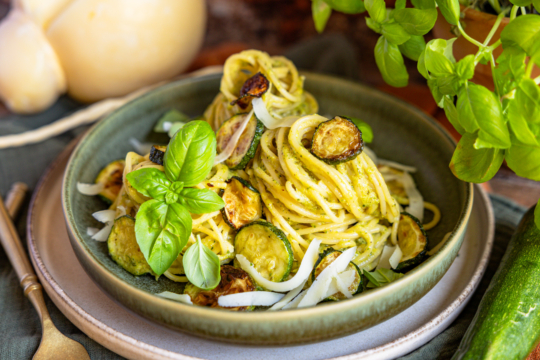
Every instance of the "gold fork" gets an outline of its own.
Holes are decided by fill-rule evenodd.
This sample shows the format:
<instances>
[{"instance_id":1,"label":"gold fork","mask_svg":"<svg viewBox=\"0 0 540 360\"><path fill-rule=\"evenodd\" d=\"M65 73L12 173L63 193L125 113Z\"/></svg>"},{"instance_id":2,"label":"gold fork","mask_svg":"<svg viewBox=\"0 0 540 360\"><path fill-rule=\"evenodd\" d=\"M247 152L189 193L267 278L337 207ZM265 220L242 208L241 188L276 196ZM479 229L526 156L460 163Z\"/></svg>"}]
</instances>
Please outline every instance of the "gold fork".
<instances>
[{"instance_id":1,"label":"gold fork","mask_svg":"<svg viewBox=\"0 0 540 360\"><path fill-rule=\"evenodd\" d=\"M45 304L41 285L39 283L13 224L11 217L15 218L15 216L21 204L27 189L26 185L21 183L15 183L7 196L9 209L6 208L0 195L0 241L19 279L25 294L29 299L37 311L41 321L42 327L42 339L39 347L33 358L35 360L55 359L76 360L90 360L88 353L81 344L68 338L58 331L51 319Z\"/></svg>"}]
</instances>

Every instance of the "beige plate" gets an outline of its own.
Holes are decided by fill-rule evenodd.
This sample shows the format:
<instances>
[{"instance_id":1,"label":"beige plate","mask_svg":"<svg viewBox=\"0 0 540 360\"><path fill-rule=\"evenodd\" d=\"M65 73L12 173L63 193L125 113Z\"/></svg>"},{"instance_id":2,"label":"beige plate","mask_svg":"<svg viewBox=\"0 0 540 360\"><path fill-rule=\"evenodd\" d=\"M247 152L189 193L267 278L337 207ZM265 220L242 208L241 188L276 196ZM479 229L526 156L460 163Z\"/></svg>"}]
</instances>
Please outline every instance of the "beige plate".
<instances>
[{"instance_id":1,"label":"beige plate","mask_svg":"<svg viewBox=\"0 0 540 360\"><path fill-rule=\"evenodd\" d=\"M56 305L73 323L94 340L115 352L132 359L191 359L196 358L225 360L232 359L306 359L310 360L332 358L337 360L368 359L390 359L410 352L427 342L446 328L462 310L476 288L485 270L493 242L494 221L489 200L480 187L476 187L474 206L464 243L457 258L441 281L425 296L404 312L368 330L340 339L309 345L293 347L248 347L211 341L172 331L138 317L105 295L87 275L78 262L68 239L62 215L60 196L62 176L69 153L69 148L51 168L43 178L32 200L28 222L28 246L33 264L43 286Z\"/></svg>"}]
</instances>

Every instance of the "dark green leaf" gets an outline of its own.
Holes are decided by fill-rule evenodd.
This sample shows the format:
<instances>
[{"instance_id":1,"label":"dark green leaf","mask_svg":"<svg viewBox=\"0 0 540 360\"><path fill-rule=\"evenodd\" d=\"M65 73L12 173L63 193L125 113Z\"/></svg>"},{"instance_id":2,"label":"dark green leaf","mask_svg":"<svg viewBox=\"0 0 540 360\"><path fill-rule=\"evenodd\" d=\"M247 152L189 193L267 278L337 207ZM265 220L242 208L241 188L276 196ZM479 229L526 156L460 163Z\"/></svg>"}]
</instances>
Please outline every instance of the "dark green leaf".
<instances>
[{"instance_id":1,"label":"dark green leaf","mask_svg":"<svg viewBox=\"0 0 540 360\"><path fill-rule=\"evenodd\" d=\"M526 121L533 123L540 123L540 88L533 80L529 79L525 79L520 82L515 94L515 99L519 104L521 113Z\"/></svg>"},{"instance_id":2,"label":"dark green leaf","mask_svg":"<svg viewBox=\"0 0 540 360\"><path fill-rule=\"evenodd\" d=\"M532 0L510 0L511 3L517 6L524 7L525 7L529 6L532 2Z\"/></svg>"},{"instance_id":3,"label":"dark green leaf","mask_svg":"<svg viewBox=\"0 0 540 360\"><path fill-rule=\"evenodd\" d=\"M515 143L512 143L512 146L507 150L506 159L508 166L519 176L525 177L536 181L540 181L540 145L532 146Z\"/></svg>"},{"instance_id":4,"label":"dark green leaf","mask_svg":"<svg viewBox=\"0 0 540 360\"><path fill-rule=\"evenodd\" d=\"M501 54L496 60L498 64L493 73L494 82L496 86L497 92L501 97L507 94L514 89L524 76L525 72L525 65L526 53L520 48L516 46L510 46L505 48Z\"/></svg>"},{"instance_id":5,"label":"dark green leaf","mask_svg":"<svg viewBox=\"0 0 540 360\"><path fill-rule=\"evenodd\" d=\"M435 9L436 7L436 5L435 0L412 0L411 2L415 8L424 9Z\"/></svg>"},{"instance_id":6,"label":"dark green leaf","mask_svg":"<svg viewBox=\"0 0 540 360\"><path fill-rule=\"evenodd\" d=\"M412 60L417 61L419 60L420 55L425 48L426 44L423 36L412 35L408 41L403 44L399 46L399 49L403 55Z\"/></svg>"},{"instance_id":7,"label":"dark green leaf","mask_svg":"<svg viewBox=\"0 0 540 360\"><path fill-rule=\"evenodd\" d=\"M396 23L386 22L382 24L382 33L389 42L395 45L400 45L404 43L410 39L410 35L406 32L402 26Z\"/></svg>"},{"instance_id":8,"label":"dark green leaf","mask_svg":"<svg viewBox=\"0 0 540 360\"><path fill-rule=\"evenodd\" d=\"M370 288L381 287L386 285L403 277L405 274L397 273L389 269L380 268L372 272L364 271L363 273L369 281L367 287Z\"/></svg>"},{"instance_id":9,"label":"dark green leaf","mask_svg":"<svg viewBox=\"0 0 540 360\"><path fill-rule=\"evenodd\" d=\"M451 160L450 167L455 176L464 181L476 183L482 183L491 179L496 173L500 167L504 159L504 150L489 148L491 149L475 149L474 145L476 141L476 135L465 133L459 142Z\"/></svg>"},{"instance_id":10,"label":"dark green leaf","mask_svg":"<svg viewBox=\"0 0 540 360\"><path fill-rule=\"evenodd\" d=\"M457 25L460 18L460 5L458 0L436 0L437 6L438 4L439 9L446 20L446 21L452 25Z\"/></svg>"},{"instance_id":11,"label":"dark green leaf","mask_svg":"<svg viewBox=\"0 0 540 360\"><path fill-rule=\"evenodd\" d=\"M386 18L386 6L384 0L365 0L364 4L368 13L373 20L379 23L382 23Z\"/></svg>"},{"instance_id":12,"label":"dark green leaf","mask_svg":"<svg viewBox=\"0 0 540 360\"><path fill-rule=\"evenodd\" d=\"M197 241L187 249L182 259L185 272L187 277L192 284L204 290L210 290L215 288L219 284L221 279L220 272L220 261L216 254L210 250L207 246L203 244L199 237Z\"/></svg>"},{"instance_id":13,"label":"dark green leaf","mask_svg":"<svg viewBox=\"0 0 540 360\"><path fill-rule=\"evenodd\" d=\"M540 200L539 200L535 208L534 215L535 219L535 223L538 229L539 228L540 230ZM538 12L538 9L540 9L540 6L536 7Z\"/></svg>"},{"instance_id":14,"label":"dark green leaf","mask_svg":"<svg viewBox=\"0 0 540 360\"><path fill-rule=\"evenodd\" d=\"M163 274L171 265L187 242L192 228L192 221L191 216L187 210L179 204L175 203L169 205L162 201L153 199L143 203L136 215L135 230L137 242L145 258L154 272L158 275Z\"/></svg>"},{"instance_id":15,"label":"dark green leaf","mask_svg":"<svg viewBox=\"0 0 540 360\"><path fill-rule=\"evenodd\" d=\"M394 11L394 18L409 34L414 35L424 35L428 33L433 27L436 21L437 17L437 9L424 9L407 8L403 9Z\"/></svg>"},{"instance_id":16,"label":"dark green leaf","mask_svg":"<svg viewBox=\"0 0 540 360\"><path fill-rule=\"evenodd\" d=\"M444 96L443 103L443 107L447 118L454 128L462 135L466 132L459 122L459 118L457 110L454 104L453 97L449 96Z\"/></svg>"},{"instance_id":17,"label":"dark green leaf","mask_svg":"<svg viewBox=\"0 0 540 360\"><path fill-rule=\"evenodd\" d=\"M195 186L204 179L210 171L213 165L216 152L216 139L213 131L209 124L203 121L191 121L175 134L168 146L164 158L165 172L169 180L174 181L182 181L186 187Z\"/></svg>"},{"instance_id":18,"label":"dark green leaf","mask_svg":"<svg viewBox=\"0 0 540 360\"><path fill-rule=\"evenodd\" d=\"M460 80L456 75L450 75L448 76L441 76L437 78L436 77L437 85L438 89L439 87L439 92L443 95L452 95L452 96L457 94L459 88Z\"/></svg>"},{"instance_id":19,"label":"dark green leaf","mask_svg":"<svg viewBox=\"0 0 540 360\"><path fill-rule=\"evenodd\" d=\"M515 46L522 48L535 63L540 66L540 16L531 14L517 17L506 26L501 33L501 39L504 50L508 47Z\"/></svg>"},{"instance_id":20,"label":"dark green leaf","mask_svg":"<svg viewBox=\"0 0 540 360\"><path fill-rule=\"evenodd\" d=\"M403 87L407 85L408 81L408 75L403 58L397 46L386 40L384 36L381 36L378 41L375 47L375 60L384 80L389 84L396 87Z\"/></svg>"},{"instance_id":21,"label":"dark green leaf","mask_svg":"<svg viewBox=\"0 0 540 360\"><path fill-rule=\"evenodd\" d=\"M455 70L454 67L453 58L448 58L447 47L448 44L446 40L440 39L430 40L426 46L424 57L425 66L428 72L436 77L440 76L444 76L453 75Z\"/></svg>"},{"instance_id":22,"label":"dark green leaf","mask_svg":"<svg viewBox=\"0 0 540 360\"><path fill-rule=\"evenodd\" d=\"M362 133L362 138L365 143L371 143L373 140L373 136L374 138L373 132L371 126L362 120L357 118L350 118L354 123L360 130Z\"/></svg>"},{"instance_id":23,"label":"dark green leaf","mask_svg":"<svg viewBox=\"0 0 540 360\"><path fill-rule=\"evenodd\" d=\"M436 78L429 78L427 81L428 86L431 91L433 97L439 107L443 107L444 96L441 92L438 86L438 79Z\"/></svg>"},{"instance_id":24,"label":"dark green leaf","mask_svg":"<svg viewBox=\"0 0 540 360\"><path fill-rule=\"evenodd\" d=\"M406 6L406 2L408 1L404 0L397 0L395 3L395 7L394 5L395 10L404 9Z\"/></svg>"},{"instance_id":25,"label":"dark green leaf","mask_svg":"<svg viewBox=\"0 0 540 360\"><path fill-rule=\"evenodd\" d=\"M473 133L479 129L478 138L475 143L475 148L491 148L491 147L503 149L510 147L510 140L508 128L504 121L500 102L493 93L483 86L472 83L462 88L458 96L457 107L459 118L459 122L468 133Z\"/></svg>"},{"instance_id":26,"label":"dark green leaf","mask_svg":"<svg viewBox=\"0 0 540 360\"><path fill-rule=\"evenodd\" d=\"M171 184L163 172L155 168L143 168L138 170L128 173L126 177L131 186L144 196L153 198L159 200L163 200Z\"/></svg>"},{"instance_id":27,"label":"dark green leaf","mask_svg":"<svg viewBox=\"0 0 540 360\"><path fill-rule=\"evenodd\" d=\"M475 66L474 61L475 56L473 55L467 55L456 64L456 73L461 80L465 81L471 79L474 75Z\"/></svg>"},{"instance_id":28,"label":"dark green leaf","mask_svg":"<svg viewBox=\"0 0 540 360\"><path fill-rule=\"evenodd\" d=\"M219 195L212 191L207 189L184 188L180 193L179 203L186 207L186 208L190 213L197 214L210 213L218 210L224 207L224 201Z\"/></svg>"},{"instance_id":29,"label":"dark green leaf","mask_svg":"<svg viewBox=\"0 0 540 360\"><path fill-rule=\"evenodd\" d=\"M369 17L367 17L365 18L367 26L372 30L377 33L380 34L382 33L382 25Z\"/></svg>"},{"instance_id":30,"label":"dark green leaf","mask_svg":"<svg viewBox=\"0 0 540 360\"><path fill-rule=\"evenodd\" d=\"M171 125L176 123L180 123L184 124L189 122L190 118L183 113L175 109L172 109L165 113L157 122L153 129L155 132L164 133L169 131L164 128L164 123L168 123Z\"/></svg>"},{"instance_id":31,"label":"dark green leaf","mask_svg":"<svg viewBox=\"0 0 540 360\"><path fill-rule=\"evenodd\" d=\"M322 33L331 14L332 10L331 6L326 2L322 0L312 0L312 13L313 19L317 32Z\"/></svg>"},{"instance_id":32,"label":"dark green leaf","mask_svg":"<svg viewBox=\"0 0 540 360\"><path fill-rule=\"evenodd\" d=\"M364 12L365 10L364 2L361 0L324 0L332 9L341 12L349 14L355 14Z\"/></svg>"}]
</instances>

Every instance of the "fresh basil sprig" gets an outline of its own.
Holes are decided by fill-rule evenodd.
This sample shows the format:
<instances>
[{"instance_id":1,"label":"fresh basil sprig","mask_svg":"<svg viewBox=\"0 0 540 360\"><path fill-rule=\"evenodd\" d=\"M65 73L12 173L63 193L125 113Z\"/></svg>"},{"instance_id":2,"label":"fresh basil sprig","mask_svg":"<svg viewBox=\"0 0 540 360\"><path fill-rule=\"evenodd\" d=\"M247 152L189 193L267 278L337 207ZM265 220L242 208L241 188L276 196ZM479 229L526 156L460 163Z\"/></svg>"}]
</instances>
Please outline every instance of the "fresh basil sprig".
<instances>
[{"instance_id":1,"label":"fresh basil sprig","mask_svg":"<svg viewBox=\"0 0 540 360\"><path fill-rule=\"evenodd\" d=\"M203 244L199 235L197 241L187 249L183 257L183 264L186 276L192 284L204 290L210 290L214 288L219 284L221 279L220 272L220 261L216 254Z\"/></svg>"},{"instance_id":2,"label":"fresh basil sprig","mask_svg":"<svg viewBox=\"0 0 540 360\"><path fill-rule=\"evenodd\" d=\"M405 274L397 273L389 269L380 268L372 272L367 271L363 271L363 273L369 281L366 287L371 288L381 287L386 285L403 277Z\"/></svg>"},{"instance_id":3,"label":"fresh basil sprig","mask_svg":"<svg viewBox=\"0 0 540 360\"><path fill-rule=\"evenodd\" d=\"M144 168L129 173L126 177L129 183L141 194L152 199L143 203L136 214L135 231L137 242L145 258L154 272L158 275L162 274L168 269L187 243L192 229L192 222L191 213L197 214L214 212L222 208L224 203L221 197L214 192L206 189L199 189L191 188L205 179L213 165L216 149L216 140L215 135L210 126L204 121L192 121L179 130L171 140L165 153L164 161L165 173L155 168ZM184 267L189 266L184 258Z\"/></svg>"}]
</instances>

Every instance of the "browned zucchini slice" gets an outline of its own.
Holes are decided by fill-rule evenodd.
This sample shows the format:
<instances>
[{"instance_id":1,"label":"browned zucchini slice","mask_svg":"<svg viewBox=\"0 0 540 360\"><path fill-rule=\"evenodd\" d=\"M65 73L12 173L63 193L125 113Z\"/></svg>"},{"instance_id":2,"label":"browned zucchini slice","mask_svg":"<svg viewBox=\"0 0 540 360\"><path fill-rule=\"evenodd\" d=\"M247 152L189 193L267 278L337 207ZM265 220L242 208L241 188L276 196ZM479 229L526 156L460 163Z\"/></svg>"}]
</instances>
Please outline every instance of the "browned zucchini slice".
<instances>
[{"instance_id":1,"label":"browned zucchini slice","mask_svg":"<svg viewBox=\"0 0 540 360\"><path fill-rule=\"evenodd\" d=\"M149 159L153 162L159 165L164 165L163 159L167 148L166 146L153 145L150 152Z\"/></svg>"},{"instance_id":2,"label":"browned zucchini slice","mask_svg":"<svg viewBox=\"0 0 540 360\"><path fill-rule=\"evenodd\" d=\"M267 79L262 73L258 72L257 74L246 80L241 89L240 93L240 97L230 103L233 105L238 104L241 109L245 109L248 107L250 99L253 97L257 97L259 98L268 90L269 86L269 82Z\"/></svg>"},{"instance_id":3,"label":"browned zucchini slice","mask_svg":"<svg viewBox=\"0 0 540 360\"><path fill-rule=\"evenodd\" d=\"M421 222L415 217L409 213L403 212L401 214L397 232L398 240L398 244L402 252L402 258L395 270L402 273L412 269L424 261L427 256L428 238Z\"/></svg>"},{"instance_id":4,"label":"browned zucchini slice","mask_svg":"<svg viewBox=\"0 0 540 360\"><path fill-rule=\"evenodd\" d=\"M249 276L247 272L229 265L222 265L220 270L221 280L218 286L211 290L206 291L201 289L190 283L187 284L184 290L184 294L188 294L195 305L211 307L235 311L250 311L254 309L254 306L237 307L233 308L227 307L226 308L218 306L218 298L223 295L228 295L245 292L255 291L256 287L252 280Z\"/></svg>"},{"instance_id":5,"label":"browned zucchini slice","mask_svg":"<svg viewBox=\"0 0 540 360\"><path fill-rule=\"evenodd\" d=\"M243 226L248 224L261 218L262 214L262 200L259 192L247 181L234 175L229 181L226 188L223 192L222 197L226 205L221 210L224 219L233 229L239 229Z\"/></svg>"},{"instance_id":6,"label":"browned zucchini slice","mask_svg":"<svg viewBox=\"0 0 540 360\"><path fill-rule=\"evenodd\" d=\"M135 231L135 219L128 215L125 215L115 220L113 227L107 241L109 253L112 259L119 265L127 271L134 275L141 275L153 272L145 259L136 240Z\"/></svg>"},{"instance_id":7,"label":"browned zucchini slice","mask_svg":"<svg viewBox=\"0 0 540 360\"><path fill-rule=\"evenodd\" d=\"M244 170L249 161L253 158L255 154L264 130L264 126L261 121L260 121L253 116L249 121L237 144L230 157L224 163L232 170ZM222 124L216 135L218 153L224 150L231 138L238 129L247 114L241 113L233 116Z\"/></svg>"},{"instance_id":8,"label":"browned zucchini slice","mask_svg":"<svg viewBox=\"0 0 540 360\"><path fill-rule=\"evenodd\" d=\"M321 123L316 129L312 139L311 152L314 156L327 163L333 165L349 161L357 157L363 150L363 145L362 133L354 123L346 117L337 116L332 119Z\"/></svg>"},{"instance_id":9,"label":"browned zucchini slice","mask_svg":"<svg viewBox=\"0 0 540 360\"><path fill-rule=\"evenodd\" d=\"M104 189L97 195L109 205L113 203L116 199L122 187L123 183L123 173L125 164L125 160L117 160L110 163L102 169L96 178L94 183L100 183L104 185Z\"/></svg>"}]
</instances>

